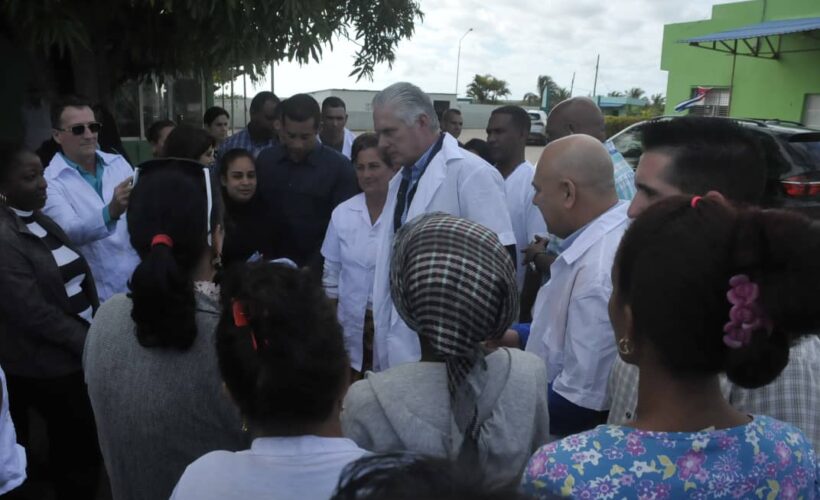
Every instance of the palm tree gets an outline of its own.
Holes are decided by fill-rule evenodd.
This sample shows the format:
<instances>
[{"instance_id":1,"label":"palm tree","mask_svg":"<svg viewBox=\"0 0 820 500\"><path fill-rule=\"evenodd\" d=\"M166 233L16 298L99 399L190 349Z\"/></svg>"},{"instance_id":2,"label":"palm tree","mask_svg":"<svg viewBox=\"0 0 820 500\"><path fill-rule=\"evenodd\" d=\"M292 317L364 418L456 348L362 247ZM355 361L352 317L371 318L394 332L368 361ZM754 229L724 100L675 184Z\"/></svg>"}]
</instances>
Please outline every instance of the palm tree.
<instances>
[{"instance_id":1,"label":"palm tree","mask_svg":"<svg viewBox=\"0 0 820 500\"><path fill-rule=\"evenodd\" d=\"M531 92L529 92L524 95L523 100L523 104L530 106L538 106L541 100L540 96L539 96Z\"/></svg>"},{"instance_id":2,"label":"palm tree","mask_svg":"<svg viewBox=\"0 0 820 500\"><path fill-rule=\"evenodd\" d=\"M651 95L649 107L651 108L654 113L659 115L664 113L666 102L665 95L658 93Z\"/></svg>"},{"instance_id":3,"label":"palm tree","mask_svg":"<svg viewBox=\"0 0 820 500\"><path fill-rule=\"evenodd\" d=\"M617 91L612 91L607 94L608 97L624 97L624 93L616 90Z\"/></svg>"},{"instance_id":4,"label":"palm tree","mask_svg":"<svg viewBox=\"0 0 820 500\"><path fill-rule=\"evenodd\" d=\"M468 86L467 91L467 95L479 103L495 103L501 97L510 95L510 90L506 81L494 77L491 75L488 74L484 75L475 75L473 80Z\"/></svg>"},{"instance_id":5,"label":"palm tree","mask_svg":"<svg viewBox=\"0 0 820 500\"><path fill-rule=\"evenodd\" d=\"M631 98L638 99L642 98L645 94L644 90L638 87L633 87L625 92L626 96Z\"/></svg>"},{"instance_id":6,"label":"palm tree","mask_svg":"<svg viewBox=\"0 0 820 500\"><path fill-rule=\"evenodd\" d=\"M571 97L570 93L566 88L560 87L557 84L549 75L540 75L537 80L538 94L535 104L536 105L541 102L541 98L546 90L548 94L548 106L550 110L560 102ZM532 94L527 94L525 97L525 101L529 103L527 96Z\"/></svg>"}]
</instances>

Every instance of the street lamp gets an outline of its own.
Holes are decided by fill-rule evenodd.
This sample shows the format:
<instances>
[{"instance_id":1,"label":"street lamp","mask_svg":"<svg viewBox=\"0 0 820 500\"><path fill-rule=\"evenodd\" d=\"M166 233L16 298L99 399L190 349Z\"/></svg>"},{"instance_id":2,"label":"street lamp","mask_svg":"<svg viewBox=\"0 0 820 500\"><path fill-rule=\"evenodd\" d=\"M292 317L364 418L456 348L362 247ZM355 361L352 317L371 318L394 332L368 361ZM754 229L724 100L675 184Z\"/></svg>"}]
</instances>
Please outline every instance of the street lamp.
<instances>
[{"instance_id":1,"label":"street lamp","mask_svg":"<svg viewBox=\"0 0 820 500\"><path fill-rule=\"evenodd\" d=\"M456 100L458 97L458 82L459 78L460 62L461 44L463 40L469 33L473 31L473 28L469 28L459 40L458 49L457 64L456 79L455 86L455 90Z\"/></svg>"}]
</instances>

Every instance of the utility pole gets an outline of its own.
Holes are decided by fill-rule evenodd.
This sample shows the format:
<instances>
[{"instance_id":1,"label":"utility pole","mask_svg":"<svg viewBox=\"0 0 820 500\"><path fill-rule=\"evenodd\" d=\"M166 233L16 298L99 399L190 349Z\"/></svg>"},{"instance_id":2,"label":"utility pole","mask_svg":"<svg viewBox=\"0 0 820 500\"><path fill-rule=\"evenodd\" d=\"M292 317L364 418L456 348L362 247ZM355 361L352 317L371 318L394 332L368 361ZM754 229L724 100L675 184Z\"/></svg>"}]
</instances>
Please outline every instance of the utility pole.
<instances>
[{"instance_id":1,"label":"utility pole","mask_svg":"<svg viewBox=\"0 0 820 500\"><path fill-rule=\"evenodd\" d=\"M593 99L596 99L597 91L597 85L598 75L600 56L599 53L596 60L595 75L593 90Z\"/></svg>"},{"instance_id":2,"label":"utility pole","mask_svg":"<svg viewBox=\"0 0 820 500\"><path fill-rule=\"evenodd\" d=\"M570 98L571 98L573 93L574 87L575 76L576 74L574 71L573 74L571 82L570 94Z\"/></svg>"},{"instance_id":3,"label":"utility pole","mask_svg":"<svg viewBox=\"0 0 820 500\"><path fill-rule=\"evenodd\" d=\"M456 101L458 98L458 82L459 78L460 62L461 44L463 40L469 33L473 31L473 28L469 28L459 40L458 48L457 65L456 77L455 86L455 91Z\"/></svg>"}]
</instances>

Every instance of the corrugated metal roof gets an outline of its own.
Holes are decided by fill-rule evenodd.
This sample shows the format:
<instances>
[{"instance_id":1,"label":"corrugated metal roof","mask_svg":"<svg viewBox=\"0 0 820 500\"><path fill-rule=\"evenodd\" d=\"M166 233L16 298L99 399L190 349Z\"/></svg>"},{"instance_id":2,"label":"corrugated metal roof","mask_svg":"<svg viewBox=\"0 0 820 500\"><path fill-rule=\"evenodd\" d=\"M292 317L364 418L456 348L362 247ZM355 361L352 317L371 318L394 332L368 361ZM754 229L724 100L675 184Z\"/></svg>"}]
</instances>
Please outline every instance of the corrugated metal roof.
<instances>
[{"instance_id":1,"label":"corrugated metal roof","mask_svg":"<svg viewBox=\"0 0 820 500\"><path fill-rule=\"evenodd\" d=\"M808 18L770 21L693 38L679 41L682 43L694 43L746 39L764 36L778 35L802 32L816 30L820 30L820 17Z\"/></svg>"}]
</instances>

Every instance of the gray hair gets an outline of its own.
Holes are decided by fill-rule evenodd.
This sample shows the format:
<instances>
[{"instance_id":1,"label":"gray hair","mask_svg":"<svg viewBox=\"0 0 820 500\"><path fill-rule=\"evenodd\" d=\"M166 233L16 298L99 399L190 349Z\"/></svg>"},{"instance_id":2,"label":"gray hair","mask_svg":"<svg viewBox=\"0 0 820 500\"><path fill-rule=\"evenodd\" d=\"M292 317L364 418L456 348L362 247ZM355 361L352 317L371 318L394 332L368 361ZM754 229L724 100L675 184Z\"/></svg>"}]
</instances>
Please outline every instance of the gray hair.
<instances>
[{"instance_id":1,"label":"gray hair","mask_svg":"<svg viewBox=\"0 0 820 500\"><path fill-rule=\"evenodd\" d=\"M418 87L408 82L399 82L389 86L375 95L372 102L372 108L390 106L394 109L396 117L411 127L419 116L426 115L430 121L430 130L439 131L439 121L430 97Z\"/></svg>"}]
</instances>

